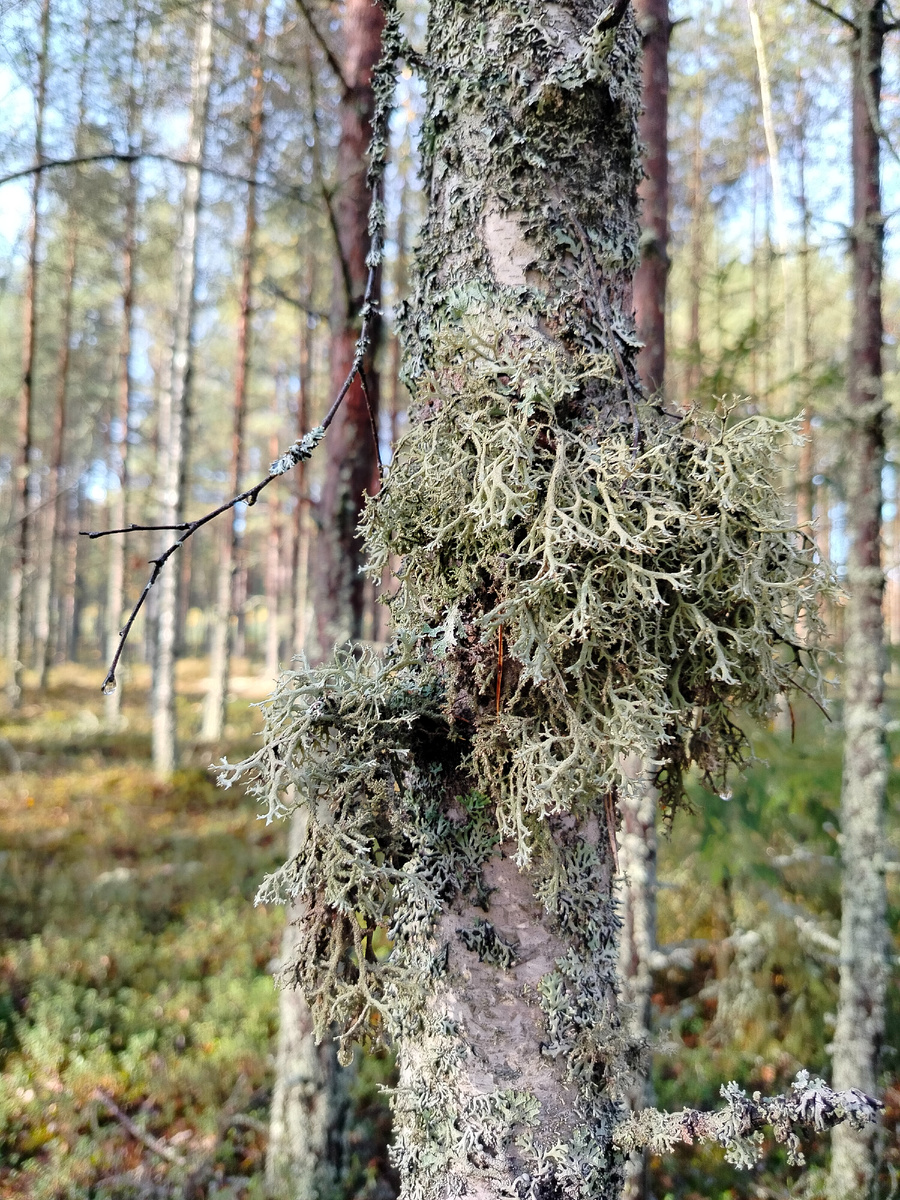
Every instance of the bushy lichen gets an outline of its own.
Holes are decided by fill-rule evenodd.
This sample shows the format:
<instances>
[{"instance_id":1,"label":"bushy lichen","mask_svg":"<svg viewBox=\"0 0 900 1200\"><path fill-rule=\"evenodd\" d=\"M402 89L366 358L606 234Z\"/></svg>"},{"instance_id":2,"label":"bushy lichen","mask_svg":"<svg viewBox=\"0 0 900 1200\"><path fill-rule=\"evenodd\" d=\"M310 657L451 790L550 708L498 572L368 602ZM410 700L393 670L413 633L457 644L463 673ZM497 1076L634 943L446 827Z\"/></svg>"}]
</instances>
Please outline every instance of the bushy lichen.
<instances>
[{"instance_id":1,"label":"bushy lichen","mask_svg":"<svg viewBox=\"0 0 900 1200\"><path fill-rule=\"evenodd\" d=\"M480 649L484 690L498 665L492 649L502 636L509 668L495 720L479 721L484 703L474 696L455 697L455 713L479 724L472 757L480 779L492 780L502 835L517 837L524 861L534 827L551 812L584 810L600 796L640 785L624 769L630 755L656 764L663 803L672 809L681 798L684 769L696 762L709 786L724 791L729 767L743 760L747 743L734 714L766 717L782 692L816 685L816 671L797 632L802 620L807 638L817 632L816 596L827 580L811 545L799 548L771 475L773 455L793 430L760 417L740 419L696 413L677 418L644 404L624 423L584 400L614 373L608 358L548 344L521 315L499 314L470 288L441 342L445 352L419 384L426 411L404 440L389 485L366 519L373 574L396 555L404 562L392 611L401 628L425 621L434 657L444 660L450 680L460 657Z\"/></svg>"}]
</instances>

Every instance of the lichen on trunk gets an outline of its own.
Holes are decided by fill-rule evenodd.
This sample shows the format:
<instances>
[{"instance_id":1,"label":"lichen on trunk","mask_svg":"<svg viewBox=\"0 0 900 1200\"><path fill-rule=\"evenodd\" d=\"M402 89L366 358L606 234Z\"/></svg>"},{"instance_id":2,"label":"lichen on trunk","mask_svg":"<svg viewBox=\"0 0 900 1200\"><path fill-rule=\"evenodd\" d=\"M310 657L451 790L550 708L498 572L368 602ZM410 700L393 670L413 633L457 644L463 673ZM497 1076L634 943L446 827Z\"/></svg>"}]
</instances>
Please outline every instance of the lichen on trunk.
<instances>
[{"instance_id":1,"label":"lichen on trunk","mask_svg":"<svg viewBox=\"0 0 900 1200\"><path fill-rule=\"evenodd\" d=\"M429 206L406 323L406 377L414 402L414 419L363 525L373 577L399 558L399 587L391 603L396 635L385 656L339 654L330 664L284 675L268 705L265 747L235 770L252 780L272 819L300 807L307 817L303 846L262 888L261 897L306 905L286 980L303 988L321 1035L336 1022L346 1058L354 1041L398 1046L394 1153L409 1200L452 1196L611 1200L622 1189L624 1097L644 1052L619 1014L613 882L618 799L646 786L628 764L647 762L665 807L677 804L691 762L719 789L745 752L736 709L766 715L782 691L816 685L816 668L797 641L798 615L813 637L821 569L796 540L769 472L783 430L760 418L676 417L641 401L630 284L638 248L638 35L624 3L600 16L588 0L534 6L524 0L434 0L426 55L429 95L422 142Z\"/></svg>"}]
</instances>

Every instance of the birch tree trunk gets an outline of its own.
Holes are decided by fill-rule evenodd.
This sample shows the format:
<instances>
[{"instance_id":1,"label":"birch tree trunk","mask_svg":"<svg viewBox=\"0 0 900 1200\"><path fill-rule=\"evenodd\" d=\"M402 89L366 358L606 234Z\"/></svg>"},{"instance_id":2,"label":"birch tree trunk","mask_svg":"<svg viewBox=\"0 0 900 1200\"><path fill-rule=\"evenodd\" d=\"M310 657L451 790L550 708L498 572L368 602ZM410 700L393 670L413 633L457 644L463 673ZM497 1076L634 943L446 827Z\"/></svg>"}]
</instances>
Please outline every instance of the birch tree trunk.
<instances>
[{"instance_id":1,"label":"birch tree trunk","mask_svg":"<svg viewBox=\"0 0 900 1200\"><path fill-rule=\"evenodd\" d=\"M281 1200L317 1200L339 1186L344 1168L343 1129L347 1107L347 1078L338 1068L334 1041L315 1046L311 1014L302 996L291 988L282 988L279 1001L279 1038L266 1170L268 1187ZM340 130L332 208L336 248L330 349L332 394L336 394L351 370L359 331L359 316L368 277L370 195L366 183L366 157L371 137L374 106L372 71L381 54L383 10L369 0L347 0L342 14L342 93L339 109ZM371 489L376 467L372 423L361 381L355 380L329 432L324 482L319 507L313 586L314 616L320 657L328 653L335 642L358 641L362 634L366 587L362 573L362 543L356 532L366 490ZM281 958L284 963L293 959L305 905L288 908ZM378 383L371 349L364 364L369 393L377 415ZM301 815L292 824L292 844L299 846L306 836ZM373 332L372 347L377 343L377 328ZM303 628L299 612L295 628ZM372 298L378 305L380 287Z\"/></svg>"},{"instance_id":2,"label":"birch tree trunk","mask_svg":"<svg viewBox=\"0 0 900 1200\"><path fill-rule=\"evenodd\" d=\"M882 389L882 313L883 219L880 189L880 123L881 67L885 25L883 0L860 0L853 6L857 30L851 45L853 218L851 247L853 296L846 439L848 552L844 697L845 748L841 802L842 906L839 1003L833 1049L833 1077L836 1088L856 1087L875 1095L884 1030L887 957L884 814L888 768L884 727L883 574L881 560L882 479L884 462L885 406ZM829 1188L833 1200L870 1196L875 1183L875 1130L838 1130L833 1134L833 1156Z\"/></svg>"},{"instance_id":3,"label":"birch tree trunk","mask_svg":"<svg viewBox=\"0 0 900 1200\"><path fill-rule=\"evenodd\" d=\"M160 396L160 523L173 525L182 521L184 512L193 361L193 336L195 311L199 216L201 210L202 162L205 151L213 57L212 52L214 0L204 0L199 14L192 72L191 128L187 154L189 165L185 169L180 238L177 249L175 314L171 366ZM176 661L179 564L177 557L161 575L158 588L152 733L153 764L158 777L169 778L177 764L175 665Z\"/></svg>"},{"instance_id":4,"label":"birch tree trunk","mask_svg":"<svg viewBox=\"0 0 900 1200\"><path fill-rule=\"evenodd\" d=\"M25 579L31 551L32 520L30 510L31 501L34 405L34 379L37 321L37 298L42 170L36 170L31 181L30 217L23 315L22 381L19 394L17 456L15 465L13 519L17 523L16 540L10 572L7 615L7 697L13 709L21 703L22 659L25 607ZM50 0L42 0L37 83L35 97L35 166L42 165L47 79L49 66Z\"/></svg>"},{"instance_id":5,"label":"birch tree trunk","mask_svg":"<svg viewBox=\"0 0 900 1200\"><path fill-rule=\"evenodd\" d=\"M265 87L260 53L265 36L267 5L264 0L259 9L257 35L250 52L253 61L249 127L250 145L248 168L249 183L242 260L242 272L231 457L228 496L239 494L243 472L245 427L252 326L253 277L257 220L257 189L254 181L258 172L263 139ZM210 660L210 683L205 702L201 736L204 741L214 743L221 741L225 725L232 640L231 624L234 607L234 573L240 547L239 514L231 514L232 518L224 527L218 564L216 611L213 626Z\"/></svg>"}]
</instances>

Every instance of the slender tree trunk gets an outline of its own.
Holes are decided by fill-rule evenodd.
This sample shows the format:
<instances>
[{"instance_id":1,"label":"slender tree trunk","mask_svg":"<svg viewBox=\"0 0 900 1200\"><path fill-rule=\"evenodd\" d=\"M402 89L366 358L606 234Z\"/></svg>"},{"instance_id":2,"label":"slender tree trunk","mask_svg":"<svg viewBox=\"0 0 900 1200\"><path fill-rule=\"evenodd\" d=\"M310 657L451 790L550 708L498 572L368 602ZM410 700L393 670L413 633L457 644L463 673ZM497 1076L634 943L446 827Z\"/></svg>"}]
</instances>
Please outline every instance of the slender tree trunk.
<instances>
[{"instance_id":1,"label":"slender tree trunk","mask_svg":"<svg viewBox=\"0 0 900 1200\"><path fill-rule=\"evenodd\" d=\"M295 504L293 518L292 602L291 653L296 657L305 653L308 627L310 545L313 533L309 510L308 479L305 461L295 466ZM298 388L296 410L298 440L310 429L313 339L309 313L301 308L299 331L298 362ZM312 307L316 277L316 260L314 252L309 252L299 291L305 298L307 308Z\"/></svg>"},{"instance_id":2,"label":"slender tree trunk","mask_svg":"<svg viewBox=\"0 0 900 1200\"><path fill-rule=\"evenodd\" d=\"M880 105L884 18L883 0L857 0L853 8L858 30L851 47L853 216L852 239L853 310L849 357L847 452L847 517L848 553L844 695L845 750L841 803L842 907L839 1002L833 1049L833 1085L875 1093L884 1031L887 952L884 815L888 769L884 727L883 575L881 559L882 479L884 462L885 406L882 390L882 312L883 222L880 188ZM835 1130L829 1188L834 1200L869 1197L876 1183L875 1130Z\"/></svg>"},{"instance_id":3,"label":"slender tree trunk","mask_svg":"<svg viewBox=\"0 0 900 1200\"><path fill-rule=\"evenodd\" d=\"M240 527L236 513L224 528L217 573L217 600L210 658L210 684L205 704L201 737L205 742L221 741L225 722L232 641L232 616L234 609L234 571L239 557ZM239 493L243 474L245 429L252 328L253 280L257 219L257 190L254 182L248 184L248 195L242 259L242 277L238 331L238 348L234 403L229 495ZM267 4L264 0L259 9L256 39L250 52L253 61L249 124L250 144L248 175L252 182L257 176L262 148L265 92L261 56L261 50L265 35Z\"/></svg>"},{"instance_id":4,"label":"slender tree trunk","mask_svg":"<svg viewBox=\"0 0 900 1200\"><path fill-rule=\"evenodd\" d=\"M800 449L796 495L798 528L807 536L813 535L813 518L815 455L813 423L813 385L812 374L814 361L810 269L812 250L810 239L811 215L806 185L806 159L805 112L801 111L798 125L800 142L798 155L799 201L801 212L800 285L801 356L802 430L803 442Z\"/></svg>"},{"instance_id":5,"label":"slender tree trunk","mask_svg":"<svg viewBox=\"0 0 900 1200\"><path fill-rule=\"evenodd\" d=\"M700 307L704 260L703 230L703 151L702 132L703 110L703 80L698 78L695 104L694 141L689 192L691 220L690 229L690 258L688 288L689 304L688 362L685 403L689 405L699 402L698 389L702 371L702 353L700 319Z\"/></svg>"},{"instance_id":6,"label":"slender tree trunk","mask_svg":"<svg viewBox=\"0 0 900 1200\"><path fill-rule=\"evenodd\" d=\"M338 1072L334 1042L313 1046L312 1023L306 1003L292 988L280 991L280 1029L266 1174L272 1193L285 1200L317 1200L330 1187L339 1186L342 1169L339 1136L347 1103L347 1080ZM344 90L340 105L340 132L332 208L336 248L329 368L334 395L350 373L359 332L359 317L368 275L366 259L370 249L368 222L370 200L365 174L374 108L371 73L380 56L384 13L368 0L346 0L342 20ZM363 390L358 379L352 386L328 435L324 481L319 507L313 590L319 656L327 654L335 642L360 639L367 587L360 572L362 544L356 532L365 493L372 486L375 458L370 415ZM282 945L282 961L290 961L294 953L303 906L290 907ZM371 350L364 365L373 407L378 405L378 384ZM301 816L294 819L291 838L299 846L305 836ZM300 1063L305 1064L303 1078L296 1080ZM372 347L377 343L377 329L373 331Z\"/></svg>"},{"instance_id":7,"label":"slender tree trunk","mask_svg":"<svg viewBox=\"0 0 900 1200\"><path fill-rule=\"evenodd\" d=\"M667 0L639 0L634 9L643 41L642 84L643 109L639 129L644 149L645 176L639 188L642 218L641 257L634 279L635 320L642 346L636 365L646 394L664 392L666 360L666 292L669 263L668 252L668 52L671 27ZM646 776L645 787L623 799L619 846L619 884L622 919L619 956L623 1000L631 1007L633 1034L648 1041L651 1035L652 955L656 948L657 850L656 823L657 796L645 765L637 763L635 768ZM633 1154L626 1165L625 1197L641 1200L649 1194L649 1154L645 1151ZM629 1102L638 1110L653 1101L649 1069L632 1087Z\"/></svg>"},{"instance_id":8,"label":"slender tree trunk","mask_svg":"<svg viewBox=\"0 0 900 1200\"><path fill-rule=\"evenodd\" d=\"M280 668L280 607L279 600L282 589L283 536L280 492L275 488L270 488L267 494L268 531L267 536L265 574L266 607L267 611L266 630L265 672L268 678L273 679L277 676ZM276 430L270 440L270 460L276 460L280 454L280 437Z\"/></svg>"},{"instance_id":9,"label":"slender tree trunk","mask_svg":"<svg viewBox=\"0 0 900 1200\"><path fill-rule=\"evenodd\" d=\"M48 518L43 537L44 552L38 563L35 609L35 665L39 675L39 689L46 690L52 655L51 611L58 587L59 564L58 560L61 501L65 476L65 442L70 364L73 306L78 270L80 205L79 173L76 167L68 203L66 243L66 261L63 283L63 305L56 375L56 396L48 503ZM92 12L89 4L85 18L76 131L74 142L74 153L77 158L83 151L87 97L87 78L92 38Z\"/></svg>"},{"instance_id":10,"label":"slender tree trunk","mask_svg":"<svg viewBox=\"0 0 900 1200\"><path fill-rule=\"evenodd\" d=\"M137 164L131 161L126 168L124 233L122 247L122 304L118 387L112 467L118 485L112 500L112 528L126 527L129 484L129 431L132 409L132 385L131 362L134 324L136 226L138 191ZM126 536L108 538L106 605L106 659L110 662L117 648L125 595ZM140 27L139 10L135 9L131 75L128 106L128 145L136 151L138 140L137 124L139 119L135 74ZM121 681L118 687L105 698L105 717L108 728L115 729L121 722Z\"/></svg>"},{"instance_id":11,"label":"slender tree trunk","mask_svg":"<svg viewBox=\"0 0 900 1200\"><path fill-rule=\"evenodd\" d=\"M332 394L336 394L349 373L359 332L359 317L368 274L366 259L369 250L368 217L370 198L364 177L374 101L371 89L371 70L379 55L383 12L367 0L351 0L345 6L343 19L345 92L340 105L340 140L337 153L336 182L332 204L336 240L330 349ZM364 365L374 412L370 415L361 383L355 380L329 432L326 467L319 510L319 532L313 583L319 654L328 655L335 643L361 638L367 589L361 573L361 540L356 532L364 492L372 490L375 462L372 426L373 414L377 419L378 385L371 349ZM372 346L377 343L378 329L373 329Z\"/></svg>"},{"instance_id":12,"label":"slender tree trunk","mask_svg":"<svg viewBox=\"0 0 900 1200\"><path fill-rule=\"evenodd\" d=\"M13 520L17 525L17 534L9 580L7 620L7 696L12 707L18 707L21 698L22 658L26 590L25 582L31 551L31 504L34 406L34 375L36 356L37 300L42 172L36 170L31 181L30 219L23 313L22 381L19 395L17 460L15 466ZM42 163L47 81L49 66L50 0L42 0L40 43L35 101L35 164Z\"/></svg>"},{"instance_id":13,"label":"slender tree trunk","mask_svg":"<svg viewBox=\"0 0 900 1200\"><path fill-rule=\"evenodd\" d=\"M198 166L186 166L180 237L177 251L175 320L171 364L160 398L160 462L161 524L173 525L183 521L193 361L193 333L196 298L198 229L201 206L202 169ZM155 657L152 739L154 768L158 776L168 779L177 764L175 665L176 661L179 564L176 559L159 580ZM204 0L199 15L192 73L192 104L191 127L187 157L189 163L201 163L205 152L213 55L212 50L214 0Z\"/></svg>"},{"instance_id":14,"label":"slender tree trunk","mask_svg":"<svg viewBox=\"0 0 900 1200\"><path fill-rule=\"evenodd\" d=\"M35 663L39 676L39 689L44 692L47 685L51 653L51 606L54 589L59 520L60 499L64 484L66 415L71 357L72 312L77 274L79 239L79 218L76 189L69 215L66 242L66 259L63 282L63 307L59 350L56 372L56 397L48 501L48 517L43 536L45 551L38 564L35 603Z\"/></svg>"}]
</instances>

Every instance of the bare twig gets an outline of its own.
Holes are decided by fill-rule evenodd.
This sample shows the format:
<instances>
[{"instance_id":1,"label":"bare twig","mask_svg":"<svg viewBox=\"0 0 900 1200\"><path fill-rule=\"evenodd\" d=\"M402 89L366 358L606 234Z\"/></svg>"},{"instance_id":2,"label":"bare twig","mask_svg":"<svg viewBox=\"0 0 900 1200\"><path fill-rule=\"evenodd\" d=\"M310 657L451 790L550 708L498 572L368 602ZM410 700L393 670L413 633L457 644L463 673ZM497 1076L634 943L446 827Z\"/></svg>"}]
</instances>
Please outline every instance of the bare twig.
<instances>
[{"instance_id":1,"label":"bare twig","mask_svg":"<svg viewBox=\"0 0 900 1200\"><path fill-rule=\"evenodd\" d=\"M177 1166L187 1166L186 1160L169 1146L141 1128L124 1113L110 1096L102 1088L97 1088L93 1095L123 1127L129 1133L154 1153L168 1162Z\"/></svg>"},{"instance_id":2,"label":"bare twig","mask_svg":"<svg viewBox=\"0 0 900 1200\"><path fill-rule=\"evenodd\" d=\"M309 459L334 419L353 383L359 378L369 411L380 476L382 469L372 401L364 371L365 356L370 348L373 322L379 311L373 299L375 285L384 250L384 219L383 180L389 143L388 128L393 90L393 65L401 50L398 15L391 0L381 0L388 17L383 38L383 54L375 72L376 107L367 179L373 196L369 220L372 240L367 262L368 272L366 287L360 312L361 326L351 369L321 424L292 444L270 467L269 474L256 484L196 520L168 525L133 525L125 529L80 532L91 539L134 531L171 531L180 533L179 537L150 562L152 571L119 636L118 646L100 689L107 695L116 689L116 670L125 644L140 610L168 560L196 531L242 502L252 507L265 487L300 462Z\"/></svg>"},{"instance_id":3,"label":"bare twig","mask_svg":"<svg viewBox=\"0 0 900 1200\"><path fill-rule=\"evenodd\" d=\"M819 0L808 0L812 5L824 13L848 27L855 33L859 33L858 26L849 18L843 14L833 9L828 5Z\"/></svg>"},{"instance_id":4,"label":"bare twig","mask_svg":"<svg viewBox=\"0 0 900 1200\"><path fill-rule=\"evenodd\" d=\"M286 195L295 195L305 202L309 202L306 188L284 182L248 176L198 162L163 153L144 150L99 152L60 159L44 159L0 177L0 186L50 170L107 162L128 164L144 160L161 162L184 168L199 168L204 174L213 175L231 182L251 185Z\"/></svg>"},{"instance_id":5,"label":"bare twig","mask_svg":"<svg viewBox=\"0 0 900 1200\"><path fill-rule=\"evenodd\" d=\"M330 68L337 78L345 93L349 92L351 88L345 77L341 64L329 43L313 18L311 11L305 0L297 0L297 4L306 21L307 25L321 49Z\"/></svg>"}]
</instances>

